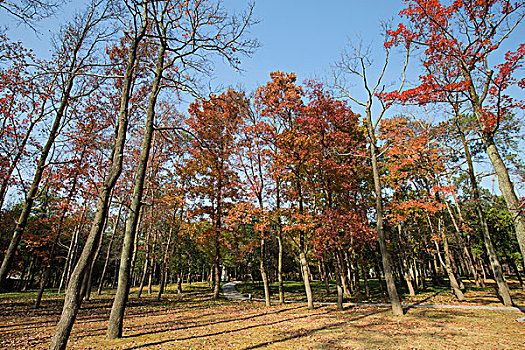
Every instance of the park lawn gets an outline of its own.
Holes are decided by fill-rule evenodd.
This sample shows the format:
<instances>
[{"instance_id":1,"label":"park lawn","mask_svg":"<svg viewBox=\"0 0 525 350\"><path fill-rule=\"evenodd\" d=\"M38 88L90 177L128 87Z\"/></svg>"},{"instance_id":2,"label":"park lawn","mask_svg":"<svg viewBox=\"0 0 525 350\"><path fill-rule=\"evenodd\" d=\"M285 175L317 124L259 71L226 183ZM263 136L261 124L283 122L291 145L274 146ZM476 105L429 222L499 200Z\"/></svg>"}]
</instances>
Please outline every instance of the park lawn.
<instances>
[{"instance_id":1,"label":"park lawn","mask_svg":"<svg viewBox=\"0 0 525 350\"><path fill-rule=\"evenodd\" d=\"M401 294L403 304L452 304L473 305L496 306L503 306L497 295L495 282L492 280L488 280L485 288L476 288L473 281L467 280L464 281L467 287L465 293L467 303L461 303L457 301L446 280L439 286L433 286L428 279L426 289L417 292L416 296L411 297L409 294ZM388 299L386 293L381 292L377 280L369 279L370 294L368 298L365 294L362 279L360 293L349 298L345 297L344 302L355 302L388 303ZM327 296L324 282L313 280L311 284L314 301L329 302L336 302L337 299L335 282L331 281L329 286L330 292ZM306 298L303 281L286 281L282 284L286 300L302 301L306 302ZM261 280L252 282L242 283L237 284L237 288L242 294L247 295L251 294L255 298L264 298L264 292ZM508 282L511 289L511 294L514 302L517 306L525 307L525 291L520 288L517 280L509 278ZM278 300L278 282L270 283L270 291L271 299ZM398 291L403 291L399 287Z\"/></svg>"},{"instance_id":2,"label":"park lawn","mask_svg":"<svg viewBox=\"0 0 525 350\"><path fill-rule=\"evenodd\" d=\"M184 285L184 294L176 295L172 285L160 302L156 302L154 293L139 300L132 295L126 313L124 335L122 339L111 341L105 340L105 331L110 310L112 293L107 292L84 303L69 341L69 349L260 349L500 349L523 349L525 342L525 324L515 320L523 315L516 311L450 310L410 308L405 316L394 317L387 307L355 307L339 312L332 306L322 306L310 311L301 304L272 305L269 309L259 302L219 300L214 301L206 284L194 284L190 286ZM13 349L33 349L46 348L51 337L61 309L61 300L55 292L47 294L40 310L31 309L33 293L23 294L3 294L0 298L0 348Z\"/></svg>"}]
</instances>

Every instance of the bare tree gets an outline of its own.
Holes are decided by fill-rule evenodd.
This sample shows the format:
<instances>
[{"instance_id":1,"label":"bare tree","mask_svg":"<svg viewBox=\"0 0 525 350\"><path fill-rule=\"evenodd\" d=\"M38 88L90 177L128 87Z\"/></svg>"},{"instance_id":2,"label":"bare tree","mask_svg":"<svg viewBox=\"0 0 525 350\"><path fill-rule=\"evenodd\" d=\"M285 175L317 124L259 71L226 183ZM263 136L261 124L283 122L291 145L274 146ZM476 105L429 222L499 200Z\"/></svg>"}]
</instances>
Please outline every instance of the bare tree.
<instances>
[{"instance_id":1,"label":"bare tree","mask_svg":"<svg viewBox=\"0 0 525 350\"><path fill-rule=\"evenodd\" d=\"M378 77L373 81L370 77L369 69L373 66L370 49L362 46L361 43L357 46L350 45L350 50L343 53L340 62L335 66L338 70L335 76L335 84L349 100L364 110L364 124L367 131L369 146L369 154L372 166L374 189L376 196L376 227L384 274L388 292L391 302L392 310L395 315L402 315L403 311L393 276L393 262L387 246L384 228L384 213L382 193L381 175L378 162L380 152L377 141L377 128L385 114L391 106L378 98L378 93L382 92L384 76L390 62L390 49L385 48L385 58ZM358 81L364 93L364 98L358 98L356 93L350 91L344 78L350 78ZM405 74L410 51L407 47L402 73L401 83L398 91L402 89L405 81ZM379 108L375 109L374 102L379 103Z\"/></svg>"}]
</instances>

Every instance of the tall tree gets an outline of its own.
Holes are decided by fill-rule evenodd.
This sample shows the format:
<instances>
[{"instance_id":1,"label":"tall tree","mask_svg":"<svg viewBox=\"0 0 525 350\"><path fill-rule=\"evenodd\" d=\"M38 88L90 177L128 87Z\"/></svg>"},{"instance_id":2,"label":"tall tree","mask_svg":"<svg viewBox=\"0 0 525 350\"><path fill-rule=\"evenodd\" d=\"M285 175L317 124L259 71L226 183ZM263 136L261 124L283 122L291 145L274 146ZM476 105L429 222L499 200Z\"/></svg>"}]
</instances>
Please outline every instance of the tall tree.
<instances>
[{"instance_id":1,"label":"tall tree","mask_svg":"<svg viewBox=\"0 0 525 350\"><path fill-rule=\"evenodd\" d=\"M210 61L209 54L216 53L230 61L235 67L237 61L236 57L240 54L249 52L252 48L252 42L243 40L244 29L251 23L251 14L239 20L229 18L219 4L212 5L202 1L181 1L175 0L146 5L147 17L153 29L146 34L152 39L148 46L157 52L154 75L146 115L146 120L139 159L136 169L133 196L126 228L121 256L118 286L108 326L108 338L113 339L122 336L123 317L130 286L130 272L131 260L141 203L155 122L155 110L159 94L163 85L169 85L175 88L176 95L187 88L194 90L188 71L182 77L177 70L185 65L205 65ZM165 72L168 68L172 72Z\"/></svg>"},{"instance_id":2,"label":"tall tree","mask_svg":"<svg viewBox=\"0 0 525 350\"><path fill-rule=\"evenodd\" d=\"M390 63L390 48L385 47L385 60L379 74L375 80L370 79L370 69L373 64L370 58L370 52L361 47L351 46L351 50L343 55L338 67L341 73L335 83L351 101L364 110L364 116L363 123L366 128L369 146L369 155L372 167L376 207L376 227L386 284L394 315L402 315L403 311L393 275L393 264L390 252L388 250L384 226L384 206L383 199L379 156L380 150L377 139L377 127L392 104L383 102L378 96L382 90L384 75ZM344 85L344 76L359 80L364 94L364 99L360 99ZM401 72L402 76L399 91L404 86L406 69L410 51L407 45L405 60ZM376 111L375 103L380 103Z\"/></svg>"},{"instance_id":3,"label":"tall tree","mask_svg":"<svg viewBox=\"0 0 525 350\"><path fill-rule=\"evenodd\" d=\"M223 223L233 199L238 196L238 177L232 166L232 157L235 151L235 138L239 130L246 111L248 101L243 94L229 89L228 91L217 96L212 96L207 100L192 103L189 110L188 129L194 138L190 152L192 158L188 163L195 176L194 194L204 201L200 205L200 212L212 222L207 231L210 240L214 245L213 262L213 292L214 298L218 298L220 290L220 280L221 248L224 242L224 230Z\"/></svg>"},{"instance_id":4,"label":"tall tree","mask_svg":"<svg viewBox=\"0 0 525 350\"><path fill-rule=\"evenodd\" d=\"M56 107L56 113L45 144L42 149L32 181L25 200L24 205L9 245L0 268L0 288L4 282L22 235L25 229L46 165L48 157L61 128L68 104L86 94L87 90L80 88L76 92L73 88L76 83L91 70L93 66L91 54L94 49L105 36L103 32L97 32L100 25L107 16L106 12L99 9L102 1L94 1L83 17L77 17L75 21L65 28L63 32L63 39L58 49L56 62L50 67L53 84L64 83L56 88L60 93Z\"/></svg>"},{"instance_id":5,"label":"tall tree","mask_svg":"<svg viewBox=\"0 0 525 350\"><path fill-rule=\"evenodd\" d=\"M81 302L81 284L88 267L91 263L105 225L111 193L122 171L123 153L128 126L128 110L137 58L138 47L144 37L148 24L146 7L148 3L144 2L140 4L128 4L130 11L134 11L132 16L134 27L130 28L130 45L127 51L127 62L124 69L124 74L121 80L121 94L118 120L115 141L112 152L109 170L98 192L98 198L97 207L90 232L78 261L72 274L66 292L66 296L61 316L50 344L50 349L65 349L73 325Z\"/></svg>"},{"instance_id":6,"label":"tall tree","mask_svg":"<svg viewBox=\"0 0 525 350\"><path fill-rule=\"evenodd\" d=\"M272 80L256 91L256 103L262 115L269 118L267 134L268 141L275 150L273 164L275 171L282 175L282 181L289 184L286 194L294 207L287 211L293 224L286 226L289 237L298 236L291 240L296 244L309 309L313 309L313 296L311 287L307 253L308 255L307 235L311 227L310 218L305 207L306 198L305 189L305 180L307 164L310 159L310 141L308 135L301 128L301 119L304 115L305 106L302 100L304 93L302 88L296 84L296 77L295 73L271 72L270 76Z\"/></svg>"},{"instance_id":7,"label":"tall tree","mask_svg":"<svg viewBox=\"0 0 525 350\"><path fill-rule=\"evenodd\" d=\"M521 44L513 51L503 52L506 42L522 28L525 15L525 1L519 0L510 1L506 0L480 1L459 0L451 3L443 1L409 0L405 9L400 12L400 16L407 19L407 24L399 24L398 29L387 32L393 38L386 43L387 48L393 45L411 45L422 49L423 66L425 71L421 76L421 84L402 93L396 92L386 97L415 100L419 103L443 102L449 92L458 92L463 100L470 105L470 111L475 117L477 123L476 127L486 152L496 172L500 189L513 219L521 252L525 257L525 214L523 210L523 204L518 197L501 153L502 144L498 144L497 134L501 127L513 119L517 108L523 106L523 101L512 97L509 88L523 84L523 80L516 79L516 73L525 58L525 44Z\"/></svg>"}]
</instances>

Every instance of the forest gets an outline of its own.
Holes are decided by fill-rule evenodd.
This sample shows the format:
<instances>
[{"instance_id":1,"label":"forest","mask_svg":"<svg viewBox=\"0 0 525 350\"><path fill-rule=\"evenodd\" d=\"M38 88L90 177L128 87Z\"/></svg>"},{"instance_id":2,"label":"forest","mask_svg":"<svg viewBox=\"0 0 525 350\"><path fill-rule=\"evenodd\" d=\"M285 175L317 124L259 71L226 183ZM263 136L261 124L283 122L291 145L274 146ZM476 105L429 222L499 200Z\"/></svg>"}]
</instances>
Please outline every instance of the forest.
<instances>
[{"instance_id":1,"label":"forest","mask_svg":"<svg viewBox=\"0 0 525 350\"><path fill-rule=\"evenodd\" d=\"M259 24L256 3L232 9L222 0L88 0L85 7L55 33L49 58L40 57L31 47L10 38L7 28L0 29L0 286L1 319L22 323L29 314L35 321L53 311L44 340L17 346L63 349L78 343L68 341L85 321L84 309L101 309L97 348L131 345L109 342L127 338L127 317L136 305L155 313L163 302L182 303L181 311L205 302L217 309L250 305L263 313L283 306L290 299L304 303L304 316L319 313L320 302L333 303L333 312L350 312L345 303L386 303L389 319L412 317L405 303L478 305L488 297L492 306L525 311L525 201L524 124L525 0L404 0L403 9L392 21L383 23L380 43L351 42L336 55L327 75L312 79L276 69L256 89L250 90L221 81L220 87L209 85L218 63L228 66L233 75L264 45L250 31ZM62 11L62 1L0 1L0 11L20 25L35 31L39 22ZM232 280L251 301L228 301L222 288ZM17 335L0 331L0 347L15 347L7 339ZM241 348L241 344L222 346L213 340L199 348ZM522 326L513 339L508 348L524 342ZM312 334L296 333L292 340ZM322 348L340 348L331 343Z\"/></svg>"}]
</instances>

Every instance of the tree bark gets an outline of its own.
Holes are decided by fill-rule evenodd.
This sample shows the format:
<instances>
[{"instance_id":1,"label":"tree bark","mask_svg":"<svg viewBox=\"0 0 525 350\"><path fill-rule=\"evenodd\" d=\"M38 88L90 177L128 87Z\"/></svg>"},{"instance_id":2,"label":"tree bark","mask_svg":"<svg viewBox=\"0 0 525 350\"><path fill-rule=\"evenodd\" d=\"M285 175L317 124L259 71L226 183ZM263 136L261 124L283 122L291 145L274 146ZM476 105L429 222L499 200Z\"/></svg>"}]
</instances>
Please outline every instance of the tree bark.
<instances>
[{"instance_id":1,"label":"tree bark","mask_svg":"<svg viewBox=\"0 0 525 350\"><path fill-rule=\"evenodd\" d=\"M384 229L384 218L381 181L377 156L377 143L372 120L370 105L366 110L366 117L365 121L370 141L370 152L374 184L374 189L376 196L376 220L377 218L376 228L378 236L379 246L382 259L383 270L387 287L388 294L391 302L392 311L394 315L403 315L403 311L393 275L392 268L392 261L391 256L388 250Z\"/></svg>"},{"instance_id":2,"label":"tree bark","mask_svg":"<svg viewBox=\"0 0 525 350\"><path fill-rule=\"evenodd\" d=\"M469 177L472 190L472 198L475 205L477 215L480 221L484 241L487 254L488 254L492 271L498 287L498 291L502 299L504 305L509 306L513 304L509 289L503 275L503 271L492 242L488 225L482 205L481 200L481 196L475 175L472 158L469 146L462 128L458 125L459 134L463 145L468 167ZM511 196L511 192L515 195L512 184L510 184L511 188L507 190L507 195ZM518 235L519 220L515 222L516 231ZM510 182L505 166L503 165L508 181ZM497 152L494 144L490 147ZM523 255L525 247L521 250ZM503 181L500 184L500 190L502 185ZM509 206L509 202L507 202L507 207ZM524 230L523 234L525 234L525 225Z\"/></svg>"},{"instance_id":3,"label":"tree bark","mask_svg":"<svg viewBox=\"0 0 525 350\"><path fill-rule=\"evenodd\" d=\"M266 243L264 238L261 238L260 243L260 270L263 283L265 298L265 303L266 307L271 307L270 298L269 284L265 263L265 245Z\"/></svg>"},{"instance_id":4,"label":"tree bark","mask_svg":"<svg viewBox=\"0 0 525 350\"><path fill-rule=\"evenodd\" d=\"M146 10L146 2L144 2L143 11L142 26L136 35L132 40L128 58L121 96L117 134L113 149L111 163L108 174L99 190L97 208L91 229L83 250L69 281L63 308L61 316L50 344L50 350L65 350L69 336L79 308L81 303L80 294L80 286L85 273L94 255L96 247L101 236L108 209L110 196L113 188L122 171L123 156L127 130L128 120L128 105L131 94L131 89L138 46L144 36L147 27Z\"/></svg>"},{"instance_id":5,"label":"tree bark","mask_svg":"<svg viewBox=\"0 0 525 350\"><path fill-rule=\"evenodd\" d=\"M122 337L123 318L126 305L129 296L131 259L133 251L136 232L140 213L147 167L154 130L155 108L157 99L161 86L162 74L164 70L164 63L166 46L165 42L161 39L157 58L156 71L146 113L146 123L141 148L141 152L136 171L133 195L128 218L126 225L120 262L119 277L119 281L108 325L107 336L108 340Z\"/></svg>"}]
</instances>

